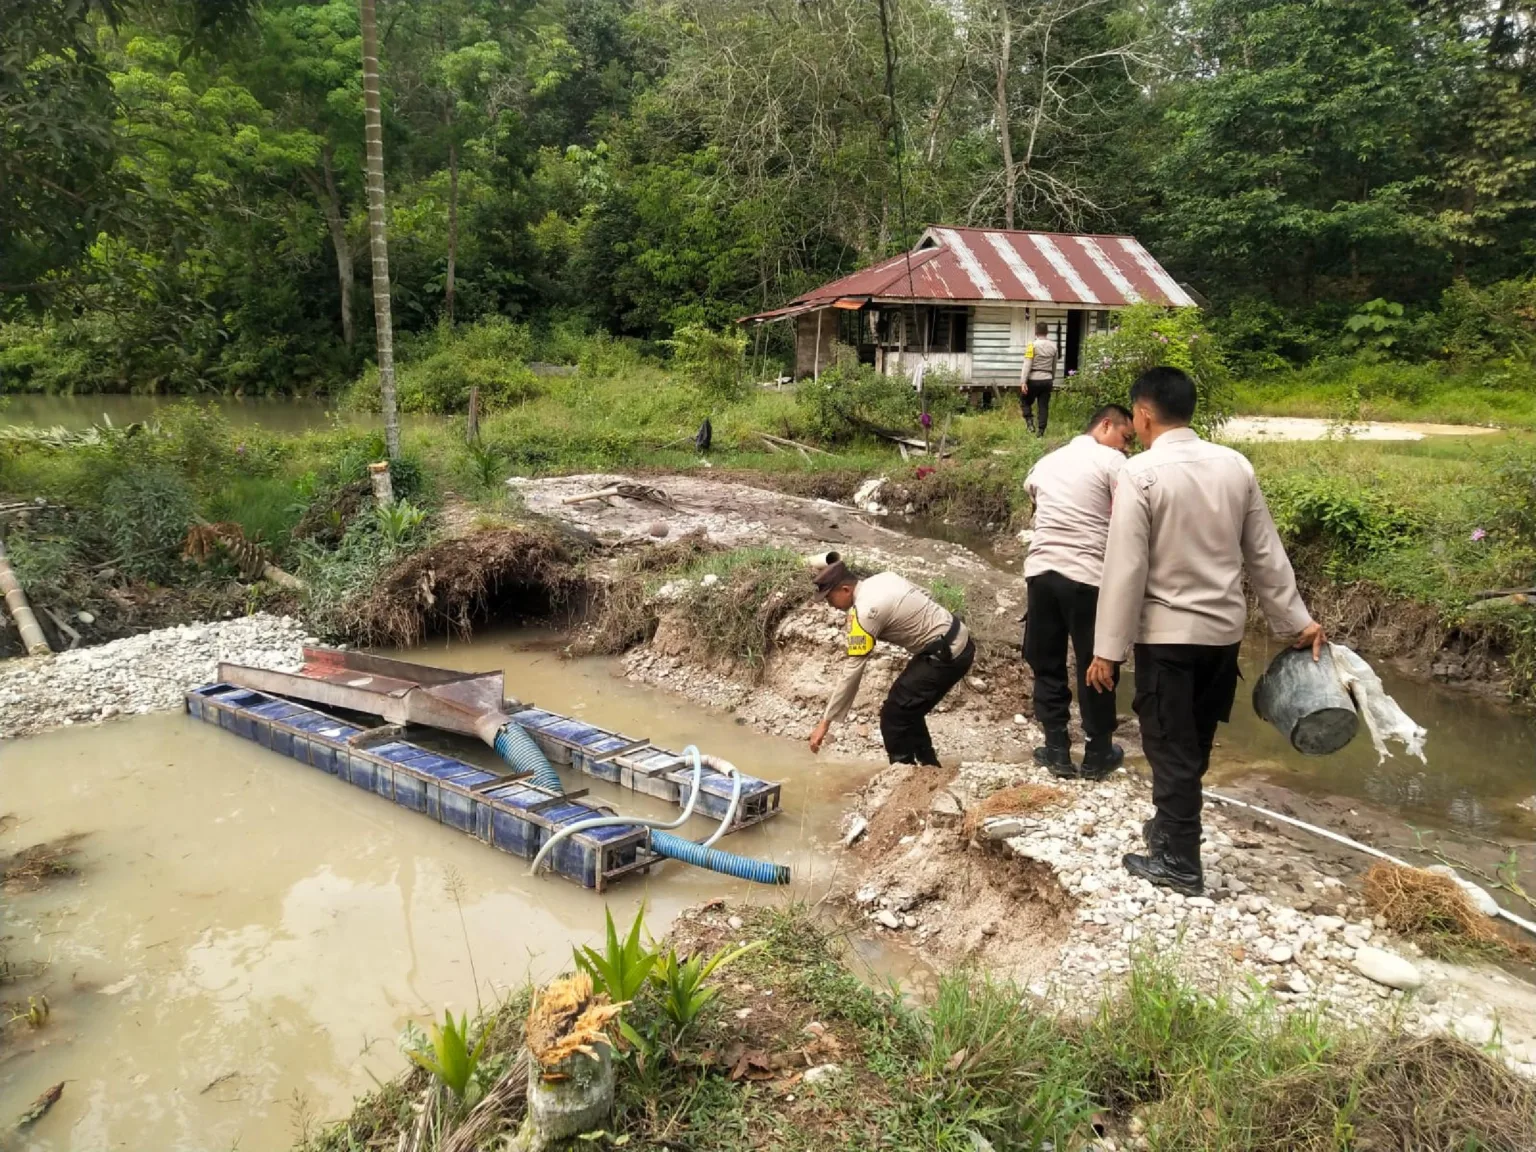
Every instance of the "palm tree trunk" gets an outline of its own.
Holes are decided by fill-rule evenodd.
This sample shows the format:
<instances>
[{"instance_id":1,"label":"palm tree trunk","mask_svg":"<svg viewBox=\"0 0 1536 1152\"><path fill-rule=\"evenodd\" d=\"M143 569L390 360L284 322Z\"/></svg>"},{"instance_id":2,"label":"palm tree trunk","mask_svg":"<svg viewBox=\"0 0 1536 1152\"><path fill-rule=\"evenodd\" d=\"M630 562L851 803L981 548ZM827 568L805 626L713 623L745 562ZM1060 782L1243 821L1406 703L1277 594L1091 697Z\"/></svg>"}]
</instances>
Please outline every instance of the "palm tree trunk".
<instances>
[{"instance_id":1,"label":"palm tree trunk","mask_svg":"<svg viewBox=\"0 0 1536 1152\"><path fill-rule=\"evenodd\" d=\"M378 365L387 451L391 460L398 459L400 451L400 434L396 398L393 356L390 285L386 227L382 132L375 0L360 0L362 43L368 213L372 262L372 287L376 327Z\"/></svg>"},{"instance_id":2,"label":"palm tree trunk","mask_svg":"<svg viewBox=\"0 0 1536 1152\"><path fill-rule=\"evenodd\" d=\"M1008 83L1010 73L1011 29L1007 0L1001 0L999 7L1000 22L999 48L996 65L996 117L1002 155L1005 227L1011 231L1015 225L1015 205L1017 197L1017 174L1014 164L1012 149Z\"/></svg>"}]
</instances>

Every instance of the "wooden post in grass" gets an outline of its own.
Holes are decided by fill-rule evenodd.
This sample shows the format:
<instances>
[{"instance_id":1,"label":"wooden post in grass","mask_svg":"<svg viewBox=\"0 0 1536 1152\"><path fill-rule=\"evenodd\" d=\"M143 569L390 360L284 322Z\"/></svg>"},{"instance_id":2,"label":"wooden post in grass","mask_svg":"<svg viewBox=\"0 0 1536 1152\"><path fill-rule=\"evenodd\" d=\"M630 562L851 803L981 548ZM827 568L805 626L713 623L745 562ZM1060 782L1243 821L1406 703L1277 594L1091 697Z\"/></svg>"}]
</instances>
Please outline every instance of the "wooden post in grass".
<instances>
[{"instance_id":1,"label":"wooden post in grass","mask_svg":"<svg viewBox=\"0 0 1536 1152\"><path fill-rule=\"evenodd\" d=\"M472 444L477 443L479 439L479 393L478 386L472 386L469 395L466 428L467 441Z\"/></svg>"}]
</instances>

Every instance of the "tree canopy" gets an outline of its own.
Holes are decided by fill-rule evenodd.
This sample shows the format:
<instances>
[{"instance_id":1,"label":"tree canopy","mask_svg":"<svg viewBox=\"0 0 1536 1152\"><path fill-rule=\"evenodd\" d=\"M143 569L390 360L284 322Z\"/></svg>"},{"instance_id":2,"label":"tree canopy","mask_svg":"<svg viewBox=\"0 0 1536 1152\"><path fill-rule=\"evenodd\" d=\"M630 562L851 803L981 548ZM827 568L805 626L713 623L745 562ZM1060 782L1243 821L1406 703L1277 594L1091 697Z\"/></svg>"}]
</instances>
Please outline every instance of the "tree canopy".
<instances>
[{"instance_id":1,"label":"tree canopy","mask_svg":"<svg viewBox=\"0 0 1536 1152\"><path fill-rule=\"evenodd\" d=\"M1460 281L1478 287L1531 273L1536 182L1536 4L1522 0L885 0L834 0L379 0L378 11L393 313L405 340L445 323L497 316L543 324L560 320L657 341L688 324L718 325L905 246L930 222L1133 233L1218 312L1335 326L1369 300L1428 305ZM322 388L356 373L372 349L358 0L275 0L152 5L121 0L0 0L0 321L47 318L130 387L271 390Z\"/></svg>"}]
</instances>

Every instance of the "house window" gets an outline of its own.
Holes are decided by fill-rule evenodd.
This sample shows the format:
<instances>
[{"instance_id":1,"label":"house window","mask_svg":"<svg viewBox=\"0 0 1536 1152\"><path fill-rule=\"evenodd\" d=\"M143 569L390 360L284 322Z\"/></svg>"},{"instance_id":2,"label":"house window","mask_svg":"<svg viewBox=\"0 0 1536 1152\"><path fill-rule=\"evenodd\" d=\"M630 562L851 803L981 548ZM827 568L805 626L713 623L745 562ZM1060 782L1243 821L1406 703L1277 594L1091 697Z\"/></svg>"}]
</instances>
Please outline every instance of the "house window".
<instances>
[{"instance_id":1,"label":"house window","mask_svg":"<svg viewBox=\"0 0 1536 1152\"><path fill-rule=\"evenodd\" d=\"M889 347L897 346L899 336L902 352L963 353L968 350L968 308L919 305L902 307L899 314L896 309L883 309L880 315L880 342Z\"/></svg>"}]
</instances>

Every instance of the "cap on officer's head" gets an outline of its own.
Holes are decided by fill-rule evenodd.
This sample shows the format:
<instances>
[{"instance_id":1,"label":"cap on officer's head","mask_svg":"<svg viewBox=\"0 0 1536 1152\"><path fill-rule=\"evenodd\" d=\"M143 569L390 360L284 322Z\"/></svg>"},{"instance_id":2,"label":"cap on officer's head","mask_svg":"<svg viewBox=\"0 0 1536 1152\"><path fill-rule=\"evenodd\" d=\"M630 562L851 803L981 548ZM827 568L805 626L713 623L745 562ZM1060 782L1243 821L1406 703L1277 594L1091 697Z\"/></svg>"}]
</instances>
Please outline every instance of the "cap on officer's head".
<instances>
[{"instance_id":1,"label":"cap on officer's head","mask_svg":"<svg viewBox=\"0 0 1536 1152\"><path fill-rule=\"evenodd\" d=\"M818 595L824 599L831 590L848 581L852 578L846 566L836 551L826 553L820 570L813 575Z\"/></svg>"}]
</instances>

